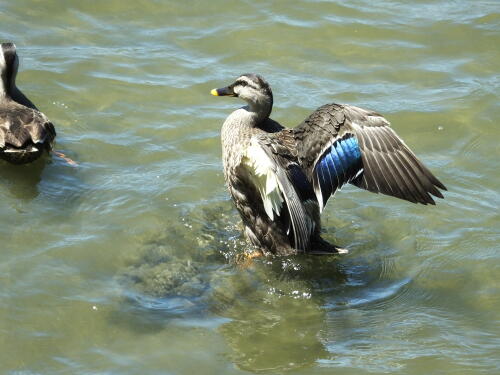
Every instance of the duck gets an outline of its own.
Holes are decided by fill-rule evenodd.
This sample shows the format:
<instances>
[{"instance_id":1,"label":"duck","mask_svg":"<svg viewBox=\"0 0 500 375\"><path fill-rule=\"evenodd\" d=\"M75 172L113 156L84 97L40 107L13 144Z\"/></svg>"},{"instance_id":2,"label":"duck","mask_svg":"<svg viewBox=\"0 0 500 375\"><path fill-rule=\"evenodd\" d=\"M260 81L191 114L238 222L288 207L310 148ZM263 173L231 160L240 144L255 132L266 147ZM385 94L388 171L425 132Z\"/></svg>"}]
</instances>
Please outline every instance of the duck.
<instances>
[{"instance_id":1,"label":"duck","mask_svg":"<svg viewBox=\"0 0 500 375\"><path fill-rule=\"evenodd\" d=\"M0 62L0 158L12 164L24 164L32 162L39 158L44 151L51 152L56 134L54 126L49 120L16 86L16 78L19 64L19 60L14 43L1 43Z\"/></svg>"},{"instance_id":2,"label":"duck","mask_svg":"<svg viewBox=\"0 0 500 375\"><path fill-rule=\"evenodd\" d=\"M382 194L405 200L416 204L435 205L434 197L443 198L441 191L448 190L417 157L391 127L389 121L377 112L346 104L326 104L319 107L295 128L287 128L270 118L273 105L273 95L269 83L259 74L247 73L240 76L228 86L211 90L211 94L218 97L224 96L240 98L247 104L232 112L223 123L221 133L224 178L232 199L242 219L245 235L256 249L252 256L270 255L283 256L302 254L344 254L349 250L330 243L322 238L320 216L328 200L347 183L368 191Z\"/></svg>"}]
</instances>

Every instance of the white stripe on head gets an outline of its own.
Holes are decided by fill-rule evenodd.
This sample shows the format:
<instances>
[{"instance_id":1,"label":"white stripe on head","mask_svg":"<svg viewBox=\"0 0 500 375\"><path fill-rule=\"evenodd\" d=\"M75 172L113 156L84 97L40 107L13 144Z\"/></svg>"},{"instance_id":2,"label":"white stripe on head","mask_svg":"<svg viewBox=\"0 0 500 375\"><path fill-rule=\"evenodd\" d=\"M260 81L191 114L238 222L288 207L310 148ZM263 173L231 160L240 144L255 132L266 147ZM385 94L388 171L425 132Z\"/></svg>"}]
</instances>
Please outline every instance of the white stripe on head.
<instances>
[{"instance_id":1,"label":"white stripe on head","mask_svg":"<svg viewBox=\"0 0 500 375\"><path fill-rule=\"evenodd\" d=\"M3 51L3 47L0 52L0 71L3 71L5 68L6 64Z\"/></svg>"},{"instance_id":2,"label":"white stripe on head","mask_svg":"<svg viewBox=\"0 0 500 375\"><path fill-rule=\"evenodd\" d=\"M248 84L253 84L253 81L248 78L248 77L243 75L243 76L238 77L236 81L243 81L247 83Z\"/></svg>"},{"instance_id":3,"label":"white stripe on head","mask_svg":"<svg viewBox=\"0 0 500 375\"><path fill-rule=\"evenodd\" d=\"M4 96L9 89L14 85L15 80L19 63L19 60L16 52L16 48L15 44L11 43L2 43L0 46L0 72L1 76L0 87L0 95ZM9 76L6 76L6 70L9 70ZM9 61L7 61L7 56L8 58Z\"/></svg>"},{"instance_id":4,"label":"white stripe on head","mask_svg":"<svg viewBox=\"0 0 500 375\"><path fill-rule=\"evenodd\" d=\"M0 96L4 96L6 91L5 86L4 77L3 79L4 72L6 68L6 64L3 51L3 48L0 48L0 76L1 74L0 81Z\"/></svg>"},{"instance_id":5,"label":"white stripe on head","mask_svg":"<svg viewBox=\"0 0 500 375\"><path fill-rule=\"evenodd\" d=\"M249 77L245 75L241 75L243 76L238 77L236 81L237 82L244 82L250 87L256 90L260 90L262 89L261 85L259 81L255 81Z\"/></svg>"}]
</instances>

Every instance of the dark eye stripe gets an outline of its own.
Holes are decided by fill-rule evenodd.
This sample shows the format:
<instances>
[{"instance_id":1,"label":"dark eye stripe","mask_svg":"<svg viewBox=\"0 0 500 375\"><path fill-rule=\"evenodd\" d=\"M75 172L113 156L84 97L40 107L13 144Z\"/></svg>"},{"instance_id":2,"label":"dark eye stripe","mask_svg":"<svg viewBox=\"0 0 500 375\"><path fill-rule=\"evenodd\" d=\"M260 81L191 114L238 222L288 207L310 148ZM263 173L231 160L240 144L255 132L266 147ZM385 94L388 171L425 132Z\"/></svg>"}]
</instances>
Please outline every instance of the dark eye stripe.
<instances>
[{"instance_id":1,"label":"dark eye stripe","mask_svg":"<svg viewBox=\"0 0 500 375\"><path fill-rule=\"evenodd\" d=\"M256 90L258 90L258 88L252 84L249 83L245 81L236 81L235 84L235 86L240 85L244 87L247 86Z\"/></svg>"}]
</instances>

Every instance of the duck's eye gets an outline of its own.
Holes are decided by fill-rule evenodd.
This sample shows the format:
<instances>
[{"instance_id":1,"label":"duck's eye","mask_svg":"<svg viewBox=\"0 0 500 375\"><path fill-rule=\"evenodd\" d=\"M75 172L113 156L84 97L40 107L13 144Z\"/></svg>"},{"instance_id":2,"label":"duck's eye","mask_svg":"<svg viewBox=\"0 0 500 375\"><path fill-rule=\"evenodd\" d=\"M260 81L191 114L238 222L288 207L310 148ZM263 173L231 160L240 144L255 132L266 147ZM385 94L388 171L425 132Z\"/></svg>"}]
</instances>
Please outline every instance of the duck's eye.
<instances>
[{"instance_id":1,"label":"duck's eye","mask_svg":"<svg viewBox=\"0 0 500 375\"><path fill-rule=\"evenodd\" d=\"M247 86L247 82L245 81L239 81L238 84L244 87Z\"/></svg>"}]
</instances>

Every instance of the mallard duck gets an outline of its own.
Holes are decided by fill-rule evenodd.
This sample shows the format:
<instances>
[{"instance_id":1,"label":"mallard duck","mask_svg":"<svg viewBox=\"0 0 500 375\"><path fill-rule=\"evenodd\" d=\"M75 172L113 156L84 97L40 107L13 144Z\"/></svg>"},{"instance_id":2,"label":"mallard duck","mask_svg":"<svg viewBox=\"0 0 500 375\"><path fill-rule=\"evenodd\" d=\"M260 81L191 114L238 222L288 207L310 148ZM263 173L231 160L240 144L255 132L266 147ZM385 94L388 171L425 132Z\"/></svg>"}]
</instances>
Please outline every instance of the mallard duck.
<instances>
[{"instance_id":1,"label":"mallard duck","mask_svg":"<svg viewBox=\"0 0 500 375\"><path fill-rule=\"evenodd\" d=\"M0 158L15 164L23 164L31 162L39 158L44 150L51 151L56 133L53 125L43 113L39 111L33 103L17 88L15 81L18 69L19 61L16 51L16 46L12 43L1 43L0 59L0 72L1 76L0 97Z\"/></svg>"},{"instance_id":2,"label":"mallard duck","mask_svg":"<svg viewBox=\"0 0 500 375\"><path fill-rule=\"evenodd\" d=\"M435 205L434 197L444 198L439 189L446 190L445 186L428 170L390 126L389 122L381 115L375 112L350 105L340 104L326 104L317 109L295 128L286 128L269 117L272 111L273 99L271 88L264 78L257 74L243 74L227 87L212 90L211 95L238 97L248 104L232 112L223 123L221 135L222 143L224 175L230 194L243 221L246 236L263 254L290 255L300 253L323 254L342 253L347 251L323 240L320 235L320 215L328 200L347 183L375 193L380 193L417 203Z\"/></svg>"}]
</instances>

